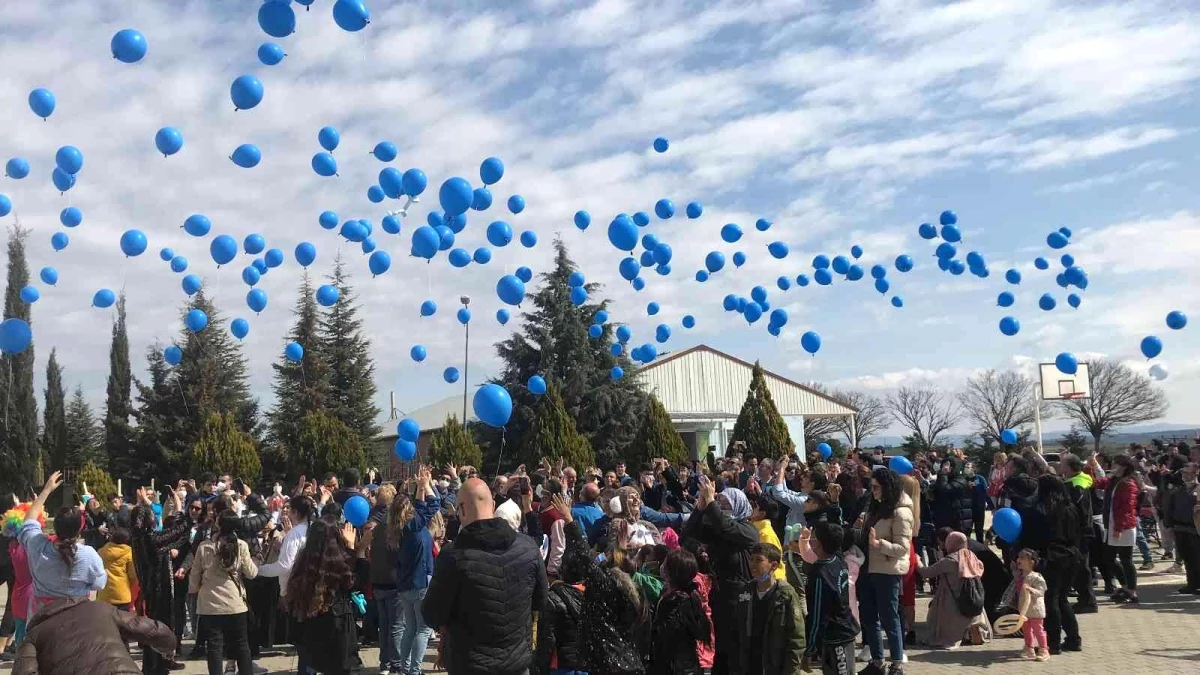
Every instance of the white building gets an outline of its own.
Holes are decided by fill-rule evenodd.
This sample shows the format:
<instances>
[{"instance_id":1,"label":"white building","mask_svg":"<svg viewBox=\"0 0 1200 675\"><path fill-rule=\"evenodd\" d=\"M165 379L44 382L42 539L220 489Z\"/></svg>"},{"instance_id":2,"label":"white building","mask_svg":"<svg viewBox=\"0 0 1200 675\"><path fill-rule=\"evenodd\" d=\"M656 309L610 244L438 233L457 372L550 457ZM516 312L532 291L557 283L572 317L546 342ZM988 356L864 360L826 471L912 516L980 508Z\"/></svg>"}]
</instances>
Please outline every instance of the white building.
<instances>
[{"instance_id":1,"label":"white building","mask_svg":"<svg viewBox=\"0 0 1200 675\"><path fill-rule=\"evenodd\" d=\"M754 365L705 345L699 345L662 358L641 369L637 376L647 392L656 394L695 458L705 449L712 449L721 457L729 444L735 423L746 397ZM805 446L803 423L806 417L843 417L852 419L857 411L824 394L764 369L764 375L775 405L787 424L793 441L798 449Z\"/></svg>"}]
</instances>

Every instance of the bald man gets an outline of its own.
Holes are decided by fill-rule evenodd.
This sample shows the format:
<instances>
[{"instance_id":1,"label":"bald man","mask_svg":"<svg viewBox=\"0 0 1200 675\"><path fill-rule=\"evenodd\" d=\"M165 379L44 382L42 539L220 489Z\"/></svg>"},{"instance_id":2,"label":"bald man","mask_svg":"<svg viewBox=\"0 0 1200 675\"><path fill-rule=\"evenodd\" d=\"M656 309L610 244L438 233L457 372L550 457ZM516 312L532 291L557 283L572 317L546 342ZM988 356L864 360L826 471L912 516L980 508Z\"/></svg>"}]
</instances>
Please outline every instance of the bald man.
<instances>
[{"instance_id":1,"label":"bald man","mask_svg":"<svg viewBox=\"0 0 1200 675\"><path fill-rule=\"evenodd\" d=\"M462 526L457 538L438 557L430 586L420 608L427 626L444 626L446 645L453 645L443 653L448 675L521 675L532 666L532 617L543 605L547 590L547 580L540 550L530 537L520 535L501 519L495 517L495 505L490 487L475 477L464 483L458 495L459 516Z\"/></svg>"},{"instance_id":2,"label":"bald man","mask_svg":"<svg viewBox=\"0 0 1200 675\"><path fill-rule=\"evenodd\" d=\"M600 496L600 487L594 483L588 483L581 487L580 500L573 505L571 510L573 519L578 522L591 543L595 543L596 528L594 524L604 518L604 512L597 502Z\"/></svg>"}]
</instances>

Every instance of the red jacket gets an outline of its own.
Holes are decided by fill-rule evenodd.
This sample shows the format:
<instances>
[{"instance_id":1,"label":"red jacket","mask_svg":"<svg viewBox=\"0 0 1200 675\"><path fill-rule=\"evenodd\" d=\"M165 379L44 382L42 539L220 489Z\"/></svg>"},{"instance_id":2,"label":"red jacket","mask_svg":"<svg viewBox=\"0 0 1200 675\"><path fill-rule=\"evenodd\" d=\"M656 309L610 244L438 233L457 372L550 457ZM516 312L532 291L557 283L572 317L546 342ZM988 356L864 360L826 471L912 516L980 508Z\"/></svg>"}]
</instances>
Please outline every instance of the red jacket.
<instances>
[{"instance_id":1,"label":"red jacket","mask_svg":"<svg viewBox=\"0 0 1200 675\"><path fill-rule=\"evenodd\" d=\"M1138 511L1137 507L1140 489L1136 481L1132 479L1128 480L1122 480L1117 483L1112 495L1112 519L1111 528L1115 533L1136 528L1137 524ZM1096 479L1095 488L1107 490L1113 479L1106 477Z\"/></svg>"}]
</instances>

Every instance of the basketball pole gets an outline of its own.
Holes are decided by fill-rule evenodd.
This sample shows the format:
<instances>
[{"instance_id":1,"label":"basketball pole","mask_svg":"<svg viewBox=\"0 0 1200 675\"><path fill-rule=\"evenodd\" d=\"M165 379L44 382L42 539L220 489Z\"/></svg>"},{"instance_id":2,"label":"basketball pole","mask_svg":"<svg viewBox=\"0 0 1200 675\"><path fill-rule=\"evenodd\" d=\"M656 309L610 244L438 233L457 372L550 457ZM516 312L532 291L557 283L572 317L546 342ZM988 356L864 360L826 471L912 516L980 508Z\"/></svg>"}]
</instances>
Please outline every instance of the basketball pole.
<instances>
[{"instance_id":1,"label":"basketball pole","mask_svg":"<svg viewBox=\"0 0 1200 675\"><path fill-rule=\"evenodd\" d=\"M1043 448L1042 427L1040 411L1041 397L1041 382L1034 382L1034 401L1035 423L1035 429L1037 445L1037 450L1039 455L1043 454ZM1040 379L1040 371L1039 373L1039 381Z\"/></svg>"}]
</instances>

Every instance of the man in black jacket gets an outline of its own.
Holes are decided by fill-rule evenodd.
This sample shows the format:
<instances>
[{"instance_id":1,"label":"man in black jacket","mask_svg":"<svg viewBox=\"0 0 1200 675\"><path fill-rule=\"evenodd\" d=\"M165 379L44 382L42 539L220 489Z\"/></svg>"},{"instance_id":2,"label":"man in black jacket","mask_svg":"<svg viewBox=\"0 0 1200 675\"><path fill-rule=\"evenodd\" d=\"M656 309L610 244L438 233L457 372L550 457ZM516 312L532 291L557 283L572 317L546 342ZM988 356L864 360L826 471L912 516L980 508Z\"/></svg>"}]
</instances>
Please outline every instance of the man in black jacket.
<instances>
[{"instance_id":1,"label":"man in black jacket","mask_svg":"<svg viewBox=\"0 0 1200 675\"><path fill-rule=\"evenodd\" d=\"M480 479L469 479L459 493L459 514L462 525L458 537L438 557L431 583L421 608L426 624L442 630L447 672L451 675L520 675L532 666L532 617L544 604L547 592L547 581L540 550L529 537L521 536L494 514L494 502L488 486Z\"/></svg>"}]
</instances>

